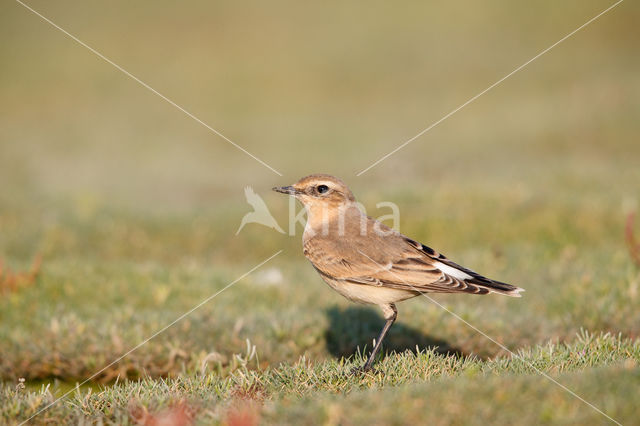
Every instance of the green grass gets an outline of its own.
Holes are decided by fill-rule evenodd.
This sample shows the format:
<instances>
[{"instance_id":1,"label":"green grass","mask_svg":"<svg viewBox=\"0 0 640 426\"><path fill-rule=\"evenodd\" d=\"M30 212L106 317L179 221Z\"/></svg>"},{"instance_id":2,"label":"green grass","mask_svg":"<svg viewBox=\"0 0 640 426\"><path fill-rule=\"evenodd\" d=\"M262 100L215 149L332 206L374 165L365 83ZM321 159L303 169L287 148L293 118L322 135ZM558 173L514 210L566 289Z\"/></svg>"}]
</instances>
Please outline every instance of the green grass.
<instances>
[{"instance_id":1,"label":"green grass","mask_svg":"<svg viewBox=\"0 0 640 426\"><path fill-rule=\"evenodd\" d=\"M545 1L525 5L500 1L430 4L418 1L399 8L384 2L301 5L290 0L263 5L196 3L179 7L170 2L95 4L35 1L28 3L285 174L280 178L51 28L16 3L0 4L1 56L0 85L0 261L13 271L28 271L36 254L43 258L36 280L8 293L0 288L0 423L18 424L280 249L284 252L33 419L35 423L141 423L162 415L183 416L201 423L446 424L608 424L607 418L535 372L530 363L622 423L634 424L639 381L640 271L629 258L623 234L626 213L638 205L640 109L637 3L627 1L364 175L355 174L611 4L597 0ZM523 299L441 294L434 299L529 362L524 363L422 296L399 304L399 319L391 330L375 374L354 378L347 373L362 360L384 322L376 307L353 305L328 289L301 254L301 225L293 238L253 224L234 235L247 207L242 188L251 184L285 230L289 205L269 188L290 183L314 171L342 176L373 217L389 212L375 207L378 201L392 201L400 207L400 231L482 274L526 288Z\"/></svg>"},{"instance_id":2,"label":"green grass","mask_svg":"<svg viewBox=\"0 0 640 426\"><path fill-rule=\"evenodd\" d=\"M464 404L465 410L477 412L478 416L464 422L482 424L487 421L511 422L519 419L531 422L603 422L600 414L538 374L539 370L552 375L559 381L571 387L578 385L582 397L617 416L617 420L626 423L635 419L634 402L612 396L636 388L640 382L640 342L609 335L594 336L582 332L572 344L551 344L539 346L532 350L521 350L514 359L500 358L484 361L477 358L442 355L433 350L407 351L393 354L381 360L375 371L363 376L353 376L350 371L365 360L361 355L318 363L303 358L294 363L261 369L251 346L244 354L237 354L234 367L183 373L176 378L162 380L147 378L93 391L70 391L71 397L42 414L38 421L51 420L73 422L101 419L121 423L131 423L131 403L140 404L152 413L185 400L201 422L223 421L238 404L244 410L252 410L267 423L338 423L357 424L371 422L384 424L426 421L445 424L459 422L458 404ZM6 385L3 390L2 414L6 419L27 417L55 400L55 389L43 385L39 391L29 391ZM526 410L526 418L511 406L525 405L532 397L541 402ZM251 404L264 404L259 409Z\"/></svg>"}]
</instances>

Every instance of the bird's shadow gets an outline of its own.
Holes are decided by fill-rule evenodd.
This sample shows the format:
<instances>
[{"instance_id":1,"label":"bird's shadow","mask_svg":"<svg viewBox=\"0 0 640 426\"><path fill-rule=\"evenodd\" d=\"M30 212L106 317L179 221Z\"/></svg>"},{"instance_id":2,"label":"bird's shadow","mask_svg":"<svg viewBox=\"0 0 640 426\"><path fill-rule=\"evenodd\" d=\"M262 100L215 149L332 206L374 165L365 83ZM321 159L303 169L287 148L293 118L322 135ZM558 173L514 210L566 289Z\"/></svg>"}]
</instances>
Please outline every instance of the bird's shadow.
<instances>
[{"instance_id":1,"label":"bird's shadow","mask_svg":"<svg viewBox=\"0 0 640 426\"><path fill-rule=\"evenodd\" d=\"M342 309L334 306L327 309L326 314L329 320L329 327L325 334L328 351L335 357L347 357L366 347L368 352L372 347L373 339L376 339L385 322L382 316L373 308L361 306L353 306ZM454 347L445 341L428 336L419 330L396 321L389 331L383 343L383 351L388 352L403 352L408 350L414 353L418 350L434 349L437 353L456 356L461 358L469 356L458 348Z\"/></svg>"}]
</instances>

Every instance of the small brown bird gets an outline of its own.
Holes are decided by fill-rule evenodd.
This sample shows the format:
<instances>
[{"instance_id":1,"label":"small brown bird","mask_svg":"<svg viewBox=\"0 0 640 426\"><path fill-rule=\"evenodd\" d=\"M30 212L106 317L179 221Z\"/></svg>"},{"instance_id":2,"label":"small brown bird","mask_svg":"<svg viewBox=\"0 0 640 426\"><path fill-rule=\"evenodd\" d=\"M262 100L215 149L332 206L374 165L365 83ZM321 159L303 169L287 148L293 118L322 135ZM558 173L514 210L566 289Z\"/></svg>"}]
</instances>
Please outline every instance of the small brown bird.
<instances>
[{"instance_id":1,"label":"small brown bird","mask_svg":"<svg viewBox=\"0 0 640 426\"><path fill-rule=\"evenodd\" d=\"M303 252L326 283L349 300L360 303L378 305L382 310L386 322L368 359L361 370L366 371L371 368L384 338L397 316L395 303L426 293L455 293L486 294L492 292L519 298L523 289L512 285L486 278L453 262L438 252L407 237L362 213L351 191L339 178L324 174L315 174L303 178L291 186L277 187L272 190L294 196L304 205L307 213L307 222L303 236Z\"/></svg>"}]
</instances>

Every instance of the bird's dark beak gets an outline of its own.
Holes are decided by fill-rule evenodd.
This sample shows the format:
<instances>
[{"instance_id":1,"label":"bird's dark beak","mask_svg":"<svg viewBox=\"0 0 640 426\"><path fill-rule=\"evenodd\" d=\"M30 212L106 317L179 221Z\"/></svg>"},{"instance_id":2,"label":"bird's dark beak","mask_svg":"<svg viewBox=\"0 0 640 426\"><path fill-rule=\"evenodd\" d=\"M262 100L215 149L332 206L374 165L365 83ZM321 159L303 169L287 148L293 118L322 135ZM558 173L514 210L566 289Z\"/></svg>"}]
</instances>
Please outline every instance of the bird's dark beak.
<instances>
[{"instance_id":1,"label":"bird's dark beak","mask_svg":"<svg viewBox=\"0 0 640 426\"><path fill-rule=\"evenodd\" d=\"M290 186L286 186L282 187L276 187L272 188L274 191L286 194L292 195L296 195L298 192L294 187Z\"/></svg>"}]
</instances>

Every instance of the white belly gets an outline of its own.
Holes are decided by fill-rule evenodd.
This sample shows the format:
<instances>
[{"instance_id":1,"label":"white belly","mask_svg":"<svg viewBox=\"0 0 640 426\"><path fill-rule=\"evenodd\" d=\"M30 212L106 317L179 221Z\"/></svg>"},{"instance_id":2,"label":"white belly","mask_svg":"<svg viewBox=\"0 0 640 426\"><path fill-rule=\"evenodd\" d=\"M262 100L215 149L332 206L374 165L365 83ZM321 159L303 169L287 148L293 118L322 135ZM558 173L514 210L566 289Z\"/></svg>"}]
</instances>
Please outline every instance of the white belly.
<instances>
[{"instance_id":1,"label":"white belly","mask_svg":"<svg viewBox=\"0 0 640 426\"><path fill-rule=\"evenodd\" d=\"M333 289L348 299L355 302L367 304L373 304L380 305L398 302L404 300L417 296L419 293L410 291L388 288L380 286L376 286L350 283L344 281L328 279L322 276L325 282Z\"/></svg>"}]
</instances>

